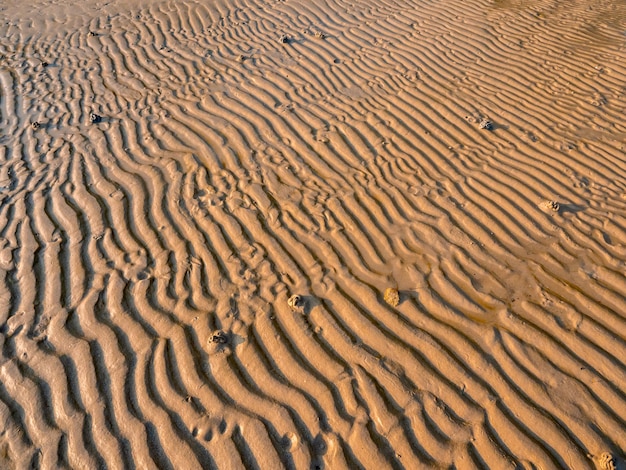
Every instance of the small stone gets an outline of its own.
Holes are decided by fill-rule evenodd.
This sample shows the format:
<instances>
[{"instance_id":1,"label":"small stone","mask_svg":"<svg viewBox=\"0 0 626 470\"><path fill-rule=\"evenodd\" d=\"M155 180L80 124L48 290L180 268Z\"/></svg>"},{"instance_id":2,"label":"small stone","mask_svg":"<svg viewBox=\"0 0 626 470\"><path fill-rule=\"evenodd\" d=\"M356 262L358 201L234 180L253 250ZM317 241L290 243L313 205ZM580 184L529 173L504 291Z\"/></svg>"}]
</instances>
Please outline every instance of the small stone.
<instances>
[{"instance_id":1,"label":"small stone","mask_svg":"<svg viewBox=\"0 0 626 470\"><path fill-rule=\"evenodd\" d=\"M43 61L41 65L45 68L49 66L49 63L45 61Z\"/></svg>"},{"instance_id":2,"label":"small stone","mask_svg":"<svg viewBox=\"0 0 626 470\"><path fill-rule=\"evenodd\" d=\"M31 123L31 125L32 129L36 130L40 128L41 126L41 124L37 121L35 121Z\"/></svg>"},{"instance_id":3,"label":"small stone","mask_svg":"<svg viewBox=\"0 0 626 470\"><path fill-rule=\"evenodd\" d=\"M229 340L228 335L223 331L219 330L214 332L211 336L209 340L211 343L220 344L227 344Z\"/></svg>"},{"instance_id":4,"label":"small stone","mask_svg":"<svg viewBox=\"0 0 626 470\"><path fill-rule=\"evenodd\" d=\"M400 302L400 297L399 292L397 288L387 288L384 293L384 299L386 303L394 307L398 306Z\"/></svg>"},{"instance_id":5,"label":"small stone","mask_svg":"<svg viewBox=\"0 0 626 470\"><path fill-rule=\"evenodd\" d=\"M290 41L290 39L288 35L284 34L280 36L279 41L280 43L285 44L289 43Z\"/></svg>"},{"instance_id":6,"label":"small stone","mask_svg":"<svg viewBox=\"0 0 626 470\"><path fill-rule=\"evenodd\" d=\"M97 33L93 31L89 31L88 35L89 37L93 37L97 36Z\"/></svg>"},{"instance_id":7,"label":"small stone","mask_svg":"<svg viewBox=\"0 0 626 470\"><path fill-rule=\"evenodd\" d=\"M101 122L102 118L98 115L94 113L90 113L90 114L89 118L91 123L97 123Z\"/></svg>"},{"instance_id":8,"label":"small stone","mask_svg":"<svg viewBox=\"0 0 626 470\"><path fill-rule=\"evenodd\" d=\"M315 38L320 39L326 39L326 34L318 30L319 31L315 31L314 36Z\"/></svg>"},{"instance_id":9,"label":"small stone","mask_svg":"<svg viewBox=\"0 0 626 470\"><path fill-rule=\"evenodd\" d=\"M485 118L480 121L479 126L480 129L491 130L493 130L493 123L489 120Z\"/></svg>"},{"instance_id":10,"label":"small stone","mask_svg":"<svg viewBox=\"0 0 626 470\"><path fill-rule=\"evenodd\" d=\"M560 204L556 201L549 201L548 203L548 207L553 211L558 212L560 209Z\"/></svg>"}]
</instances>

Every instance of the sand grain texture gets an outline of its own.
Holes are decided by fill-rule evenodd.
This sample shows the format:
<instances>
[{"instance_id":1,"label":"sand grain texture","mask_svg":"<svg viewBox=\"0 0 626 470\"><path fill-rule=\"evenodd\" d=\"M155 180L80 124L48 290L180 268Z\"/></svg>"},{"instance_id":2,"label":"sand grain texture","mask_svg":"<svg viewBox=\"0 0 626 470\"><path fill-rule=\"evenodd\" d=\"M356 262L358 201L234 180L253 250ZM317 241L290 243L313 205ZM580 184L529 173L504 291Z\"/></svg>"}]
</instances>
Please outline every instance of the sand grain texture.
<instances>
[{"instance_id":1,"label":"sand grain texture","mask_svg":"<svg viewBox=\"0 0 626 470\"><path fill-rule=\"evenodd\" d=\"M96 2L8 0L0 10L0 468L408 468L623 468L626 445L626 124L626 4L622 0L569 2L545 1L243 1Z\"/></svg>"}]
</instances>

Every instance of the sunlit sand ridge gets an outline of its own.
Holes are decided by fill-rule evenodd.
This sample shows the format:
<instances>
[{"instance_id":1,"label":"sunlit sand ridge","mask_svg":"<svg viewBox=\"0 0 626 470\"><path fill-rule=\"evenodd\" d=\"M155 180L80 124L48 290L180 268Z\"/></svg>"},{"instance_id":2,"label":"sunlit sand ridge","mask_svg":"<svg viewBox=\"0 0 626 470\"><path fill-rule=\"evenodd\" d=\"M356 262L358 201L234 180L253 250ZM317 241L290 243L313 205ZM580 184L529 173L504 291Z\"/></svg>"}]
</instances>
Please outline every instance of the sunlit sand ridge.
<instances>
[{"instance_id":1,"label":"sunlit sand ridge","mask_svg":"<svg viewBox=\"0 0 626 470\"><path fill-rule=\"evenodd\" d=\"M622 1L340 1L94 2L8 0L0 6L0 468L328 468L527 468L613 469L622 466L626 444L626 124L626 4Z\"/></svg>"}]
</instances>

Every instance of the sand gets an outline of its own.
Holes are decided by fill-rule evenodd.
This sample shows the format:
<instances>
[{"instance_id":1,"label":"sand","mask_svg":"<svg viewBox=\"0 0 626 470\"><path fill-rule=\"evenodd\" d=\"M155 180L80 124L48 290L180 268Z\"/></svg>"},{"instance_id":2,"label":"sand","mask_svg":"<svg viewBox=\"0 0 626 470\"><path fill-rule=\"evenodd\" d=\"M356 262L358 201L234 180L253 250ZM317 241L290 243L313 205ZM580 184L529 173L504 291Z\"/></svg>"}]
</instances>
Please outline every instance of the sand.
<instances>
[{"instance_id":1,"label":"sand","mask_svg":"<svg viewBox=\"0 0 626 470\"><path fill-rule=\"evenodd\" d=\"M146 1L2 0L0 16L0 468L144 469L247 468L362 468L623 469L626 444L626 5L623 0L542 1L486 0L284 0Z\"/></svg>"}]
</instances>

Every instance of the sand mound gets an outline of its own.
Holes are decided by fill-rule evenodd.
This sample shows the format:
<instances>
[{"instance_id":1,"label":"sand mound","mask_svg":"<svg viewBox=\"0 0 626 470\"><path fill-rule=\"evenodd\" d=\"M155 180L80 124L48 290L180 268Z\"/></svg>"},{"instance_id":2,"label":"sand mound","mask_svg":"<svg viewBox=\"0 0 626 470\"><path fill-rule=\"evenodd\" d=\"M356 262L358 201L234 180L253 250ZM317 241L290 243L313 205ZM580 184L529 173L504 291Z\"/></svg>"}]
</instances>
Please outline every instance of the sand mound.
<instances>
[{"instance_id":1,"label":"sand mound","mask_svg":"<svg viewBox=\"0 0 626 470\"><path fill-rule=\"evenodd\" d=\"M0 6L0 443L1 468L428 468L618 468L626 448L626 175L624 110L626 106L626 5L619 1L355 1L87 2L10 0Z\"/></svg>"}]
</instances>

